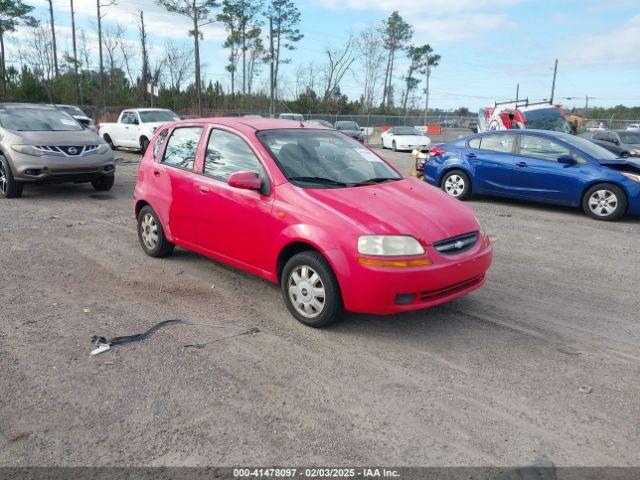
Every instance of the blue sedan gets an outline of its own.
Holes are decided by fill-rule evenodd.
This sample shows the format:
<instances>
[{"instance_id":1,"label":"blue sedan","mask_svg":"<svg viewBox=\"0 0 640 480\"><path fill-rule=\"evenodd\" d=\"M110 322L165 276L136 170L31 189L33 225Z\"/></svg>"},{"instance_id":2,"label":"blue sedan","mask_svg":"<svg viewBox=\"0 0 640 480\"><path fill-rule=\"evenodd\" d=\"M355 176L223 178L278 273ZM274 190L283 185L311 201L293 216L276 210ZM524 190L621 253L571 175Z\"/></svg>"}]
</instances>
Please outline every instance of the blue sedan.
<instances>
[{"instance_id":1,"label":"blue sedan","mask_svg":"<svg viewBox=\"0 0 640 480\"><path fill-rule=\"evenodd\" d=\"M599 220L617 220L626 214L640 215L640 162L636 160L620 159L607 150L585 139L559 132L531 130L506 130L487 132L433 147L426 159L423 168L425 181L462 200L467 198L473 193L537 201L577 207L581 207L587 215Z\"/></svg>"}]
</instances>

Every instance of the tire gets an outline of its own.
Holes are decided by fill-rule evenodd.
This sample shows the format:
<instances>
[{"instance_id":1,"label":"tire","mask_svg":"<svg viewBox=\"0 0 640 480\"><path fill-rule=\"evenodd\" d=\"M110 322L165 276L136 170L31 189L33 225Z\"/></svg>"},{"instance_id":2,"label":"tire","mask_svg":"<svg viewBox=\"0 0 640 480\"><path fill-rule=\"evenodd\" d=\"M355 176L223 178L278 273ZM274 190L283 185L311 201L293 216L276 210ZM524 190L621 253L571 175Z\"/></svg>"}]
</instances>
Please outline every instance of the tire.
<instances>
[{"instance_id":1,"label":"tire","mask_svg":"<svg viewBox=\"0 0 640 480\"><path fill-rule=\"evenodd\" d=\"M148 138L144 137L142 137L142 138L140 141L140 152L143 156L144 155L149 146L150 142Z\"/></svg>"},{"instance_id":2,"label":"tire","mask_svg":"<svg viewBox=\"0 0 640 480\"><path fill-rule=\"evenodd\" d=\"M100 177L91 181L93 188L97 191L108 191L114 186L115 175L104 175Z\"/></svg>"},{"instance_id":3,"label":"tire","mask_svg":"<svg viewBox=\"0 0 640 480\"><path fill-rule=\"evenodd\" d=\"M614 221L620 219L626 212L628 203L626 195L622 189L614 184L606 183L602 183L590 187L585 193L582 200L582 207L584 212L593 219L605 221Z\"/></svg>"},{"instance_id":4,"label":"tire","mask_svg":"<svg viewBox=\"0 0 640 480\"><path fill-rule=\"evenodd\" d=\"M471 194L471 180L465 172L461 170L451 170L444 175L441 181L441 189L446 193L460 200L465 200L469 198Z\"/></svg>"},{"instance_id":5,"label":"tire","mask_svg":"<svg viewBox=\"0 0 640 480\"><path fill-rule=\"evenodd\" d=\"M103 138L113 151L117 150L117 148L113 142L111 138L108 134L104 134Z\"/></svg>"},{"instance_id":6,"label":"tire","mask_svg":"<svg viewBox=\"0 0 640 480\"><path fill-rule=\"evenodd\" d=\"M629 152L623 152L622 154L621 152L620 158L629 158L630 155Z\"/></svg>"},{"instance_id":7,"label":"tire","mask_svg":"<svg viewBox=\"0 0 640 480\"><path fill-rule=\"evenodd\" d=\"M151 207L147 205L141 209L138 215L138 219L137 226L139 242L144 252L149 256L157 258L165 257L171 254L176 246L173 243L169 242L165 235L160 221L155 212ZM155 239L153 235L155 231Z\"/></svg>"},{"instance_id":8,"label":"tire","mask_svg":"<svg viewBox=\"0 0 640 480\"><path fill-rule=\"evenodd\" d=\"M0 155L0 197L7 198L18 198L22 196L23 190L23 183L15 180L10 165L4 156Z\"/></svg>"},{"instance_id":9,"label":"tire","mask_svg":"<svg viewBox=\"0 0 640 480\"><path fill-rule=\"evenodd\" d=\"M292 315L300 322L308 326L316 328L327 326L337 320L342 312L342 299L338 282L332 269L328 262L318 251L305 251L295 255L288 260L283 269L281 279L281 285L284 302ZM319 293L314 293L317 289Z\"/></svg>"},{"instance_id":10,"label":"tire","mask_svg":"<svg viewBox=\"0 0 640 480\"><path fill-rule=\"evenodd\" d=\"M395 139L392 143L392 150L393 152L397 152L397 145Z\"/></svg>"}]
</instances>

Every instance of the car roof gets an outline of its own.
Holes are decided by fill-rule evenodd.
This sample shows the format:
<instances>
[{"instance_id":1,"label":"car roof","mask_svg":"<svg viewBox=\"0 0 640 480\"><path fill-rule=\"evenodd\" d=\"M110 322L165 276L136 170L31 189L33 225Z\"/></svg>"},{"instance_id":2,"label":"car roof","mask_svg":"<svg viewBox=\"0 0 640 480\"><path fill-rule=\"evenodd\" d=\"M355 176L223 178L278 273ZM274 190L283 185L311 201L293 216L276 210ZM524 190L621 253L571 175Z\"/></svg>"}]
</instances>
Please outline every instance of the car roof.
<instances>
[{"instance_id":1,"label":"car roof","mask_svg":"<svg viewBox=\"0 0 640 480\"><path fill-rule=\"evenodd\" d=\"M286 129L312 129L333 130L320 124L316 125L314 124L312 128L309 128L308 124L301 123L300 121L266 118L238 117L204 117L193 119L183 120L174 122L176 125L202 122L210 124L215 124L232 127L238 129L245 127L258 131L263 130Z\"/></svg>"}]
</instances>

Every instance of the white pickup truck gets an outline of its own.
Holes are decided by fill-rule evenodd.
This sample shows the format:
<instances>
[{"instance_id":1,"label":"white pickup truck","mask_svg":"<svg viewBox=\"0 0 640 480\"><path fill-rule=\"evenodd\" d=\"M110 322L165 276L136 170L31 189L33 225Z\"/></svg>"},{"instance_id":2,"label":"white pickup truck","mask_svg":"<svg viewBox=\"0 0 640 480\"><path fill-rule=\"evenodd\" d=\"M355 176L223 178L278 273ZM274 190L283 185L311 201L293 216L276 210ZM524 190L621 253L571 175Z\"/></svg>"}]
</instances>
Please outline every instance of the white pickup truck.
<instances>
[{"instance_id":1,"label":"white pickup truck","mask_svg":"<svg viewBox=\"0 0 640 480\"><path fill-rule=\"evenodd\" d=\"M179 116L175 113L167 109L145 108L129 109L121 111L117 123L101 123L98 127L98 131L100 135L114 150L121 147L140 149L144 154L154 133L157 128L166 123L179 120Z\"/></svg>"}]
</instances>

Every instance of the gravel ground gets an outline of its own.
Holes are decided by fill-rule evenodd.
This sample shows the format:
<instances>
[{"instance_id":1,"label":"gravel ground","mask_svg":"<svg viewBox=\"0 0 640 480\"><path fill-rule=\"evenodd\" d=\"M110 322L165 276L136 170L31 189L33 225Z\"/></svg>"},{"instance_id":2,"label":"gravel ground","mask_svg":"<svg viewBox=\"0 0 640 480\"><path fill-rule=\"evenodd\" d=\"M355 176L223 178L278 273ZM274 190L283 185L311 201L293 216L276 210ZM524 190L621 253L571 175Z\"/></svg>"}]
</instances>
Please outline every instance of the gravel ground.
<instances>
[{"instance_id":1,"label":"gravel ground","mask_svg":"<svg viewBox=\"0 0 640 480\"><path fill-rule=\"evenodd\" d=\"M0 465L118 465L403 465L412 466L485 465L508 466L528 464L544 454L557 465L640 465L640 270L638 263L640 220L631 218L614 224L596 222L571 209L480 198L469 202L495 241L495 258L485 286L467 297L430 310L390 317L350 316L327 330L314 330L297 323L286 311L277 286L179 248L173 257L158 261L144 255L138 244L131 207L136 164L120 164L112 192L98 194L89 186L25 187L25 198L0 202ZM160 320L187 319L195 325L170 325L143 342L121 346L96 357L89 357L91 335L115 336L139 333ZM183 346L232 334L234 326L259 327L260 333L223 339L198 350ZM384 153L394 163L405 169L409 155Z\"/></svg>"}]
</instances>

